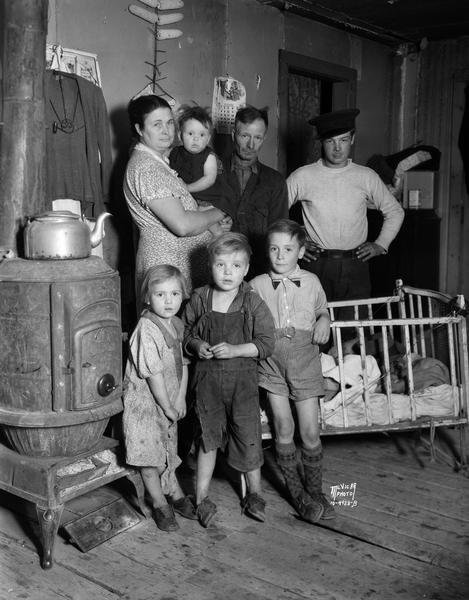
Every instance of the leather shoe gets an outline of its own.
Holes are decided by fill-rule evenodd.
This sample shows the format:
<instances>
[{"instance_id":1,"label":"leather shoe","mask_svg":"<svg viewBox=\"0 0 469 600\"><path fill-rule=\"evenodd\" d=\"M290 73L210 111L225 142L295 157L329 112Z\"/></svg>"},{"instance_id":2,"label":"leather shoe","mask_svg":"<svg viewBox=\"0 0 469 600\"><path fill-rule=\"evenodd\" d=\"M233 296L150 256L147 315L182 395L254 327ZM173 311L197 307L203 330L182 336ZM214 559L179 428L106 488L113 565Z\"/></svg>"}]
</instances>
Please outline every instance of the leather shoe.
<instances>
[{"instance_id":1,"label":"leather shoe","mask_svg":"<svg viewBox=\"0 0 469 600\"><path fill-rule=\"evenodd\" d=\"M248 493L242 502L242 513L245 513L254 519L264 523L265 519L265 509L266 503L264 499L258 494L253 492L254 493Z\"/></svg>"},{"instance_id":2,"label":"leather shoe","mask_svg":"<svg viewBox=\"0 0 469 600\"><path fill-rule=\"evenodd\" d=\"M297 497L293 499L293 504L302 519L310 523L315 523L319 521L324 513L324 508L321 502L312 498L303 490Z\"/></svg>"},{"instance_id":3,"label":"leather shoe","mask_svg":"<svg viewBox=\"0 0 469 600\"><path fill-rule=\"evenodd\" d=\"M172 506L175 512L185 518L193 520L197 520L197 516L195 507L192 500L192 496L185 496L181 498L173 501Z\"/></svg>"},{"instance_id":4,"label":"leather shoe","mask_svg":"<svg viewBox=\"0 0 469 600\"><path fill-rule=\"evenodd\" d=\"M178 530L179 526L175 518L173 507L167 504L163 506L153 508L153 517L158 528L163 531L170 532Z\"/></svg>"},{"instance_id":5,"label":"leather shoe","mask_svg":"<svg viewBox=\"0 0 469 600\"><path fill-rule=\"evenodd\" d=\"M197 506L196 512L198 520L203 527L207 528L217 511L216 505L206 496Z\"/></svg>"}]
</instances>

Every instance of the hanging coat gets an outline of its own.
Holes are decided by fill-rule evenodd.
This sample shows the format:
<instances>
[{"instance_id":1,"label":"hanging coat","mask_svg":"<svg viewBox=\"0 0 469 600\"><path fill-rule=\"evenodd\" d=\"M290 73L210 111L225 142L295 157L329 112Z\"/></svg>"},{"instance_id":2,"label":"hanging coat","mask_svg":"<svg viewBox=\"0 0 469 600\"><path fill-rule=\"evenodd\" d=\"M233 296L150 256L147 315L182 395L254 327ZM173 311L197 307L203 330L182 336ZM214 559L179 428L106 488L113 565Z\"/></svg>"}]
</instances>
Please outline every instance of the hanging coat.
<instances>
[{"instance_id":1,"label":"hanging coat","mask_svg":"<svg viewBox=\"0 0 469 600\"><path fill-rule=\"evenodd\" d=\"M95 217L105 210L105 205L108 201L110 172L112 164L109 122L105 101L101 88L77 75L46 69L45 78L46 157L47 201L47 211L51 208L49 203L56 199L67 198L81 201L82 212L88 216Z\"/></svg>"}]
</instances>

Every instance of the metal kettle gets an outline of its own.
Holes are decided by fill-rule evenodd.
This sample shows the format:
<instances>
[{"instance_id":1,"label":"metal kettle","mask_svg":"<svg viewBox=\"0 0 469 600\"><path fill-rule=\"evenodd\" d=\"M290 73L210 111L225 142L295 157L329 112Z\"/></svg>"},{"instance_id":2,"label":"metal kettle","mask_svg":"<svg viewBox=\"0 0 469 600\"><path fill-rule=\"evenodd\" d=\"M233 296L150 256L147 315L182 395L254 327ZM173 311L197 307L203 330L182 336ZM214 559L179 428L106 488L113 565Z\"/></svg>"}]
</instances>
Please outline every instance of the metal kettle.
<instances>
[{"instance_id":1,"label":"metal kettle","mask_svg":"<svg viewBox=\"0 0 469 600\"><path fill-rule=\"evenodd\" d=\"M27 259L54 260L87 258L91 253L91 249L97 246L102 240L104 236L104 221L111 213L102 213L96 220L96 224L91 231L87 221L78 215L67 210L51 211L29 218L24 231L25 256Z\"/></svg>"}]
</instances>

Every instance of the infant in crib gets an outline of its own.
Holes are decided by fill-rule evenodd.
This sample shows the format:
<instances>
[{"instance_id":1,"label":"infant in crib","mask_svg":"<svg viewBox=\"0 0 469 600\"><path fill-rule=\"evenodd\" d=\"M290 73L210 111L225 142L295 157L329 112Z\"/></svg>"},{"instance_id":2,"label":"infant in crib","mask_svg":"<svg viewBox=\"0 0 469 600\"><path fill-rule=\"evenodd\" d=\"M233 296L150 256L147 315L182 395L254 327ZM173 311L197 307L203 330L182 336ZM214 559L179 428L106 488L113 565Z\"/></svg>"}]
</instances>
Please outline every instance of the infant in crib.
<instances>
[{"instance_id":1,"label":"infant in crib","mask_svg":"<svg viewBox=\"0 0 469 600\"><path fill-rule=\"evenodd\" d=\"M450 383L450 378L447 366L440 360L430 357L423 357L417 354L411 353L410 357L411 361L413 378L414 390L417 391L430 387ZM402 354L391 366L391 379L392 391L395 393L404 393L408 392L409 385L408 381L408 361L406 356Z\"/></svg>"},{"instance_id":2,"label":"infant in crib","mask_svg":"<svg viewBox=\"0 0 469 600\"><path fill-rule=\"evenodd\" d=\"M410 357L412 368L414 391L418 391L429 387L450 383L449 371L446 365L441 361L432 357L423 357L415 353L411 353ZM407 393L409 389L409 364L402 343L388 336L388 351L390 359L391 381L392 393ZM384 369L381 365L382 377L376 357L381 364L383 355L383 346L381 336L373 335L365 340L366 364L366 370L371 393L376 390L378 380L382 379L384 384ZM363 377L361 364L359 340L355 338L344 342L342 346L342 354L344 358L344 373L346 387L352 387L358 384ZM336 364L338 353L337 346L330 348L329 356L321 356L326 392L325 401L334 396L339 388L339 370Z\"/></svg>"}]
</instances>

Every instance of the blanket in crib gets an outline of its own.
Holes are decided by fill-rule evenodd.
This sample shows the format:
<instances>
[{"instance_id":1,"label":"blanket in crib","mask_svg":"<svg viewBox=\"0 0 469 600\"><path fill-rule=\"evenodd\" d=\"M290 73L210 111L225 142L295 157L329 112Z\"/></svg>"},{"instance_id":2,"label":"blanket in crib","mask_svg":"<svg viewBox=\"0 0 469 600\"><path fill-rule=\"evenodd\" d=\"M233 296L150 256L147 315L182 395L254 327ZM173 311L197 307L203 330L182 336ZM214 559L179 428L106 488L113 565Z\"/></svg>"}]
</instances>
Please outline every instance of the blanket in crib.
<instances>
[{"instance_id":1,"label":"blanket in crib","mask_svg":"<svg viewBox=\"0 0 469 600\"><path fill-rule=\"evenodd\" d=\"M391 394L389 403L385 394L379 393L371 393L366 404L363 395L345 398L345 407L343 409L341 395L337 394L333 399L327 402L321 401L321 416L323 426L344 427L344 410L347 410L348 426L381 425L391 424L412 419L411 404L410 397L405 394ZM415 418L428 416L437 417L454 416L453 387L447 383L439 386L432 386L414 394L415 408Z\"/></svg>"},{"instance_id":2,"label":"blanket in crib","mask_svg":"<svg viewBox=\"0 0 469 600\"><path fill-rule=\"evenodd\" d=\"M370 355L366 356L366 381L369 394L366 404L364 397L365 378L362 369L361 357L357 355L345 355L343 373L345 382L344 407L341 393L337 392L333 397L327 400L321 399L320 403L322 426L345 427L344 411L347 411L347 426L386 425L427 416L436 417L455 416L454 391L450 384L432 385L414 393L415 410L412 416L410 395L392 392L389 403L386 394L380 393L382 377L376 359ZM339 369L332 356L321 354L321 360L323 376L340 384Z\"/></svg>"}]
</instances>

